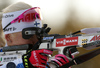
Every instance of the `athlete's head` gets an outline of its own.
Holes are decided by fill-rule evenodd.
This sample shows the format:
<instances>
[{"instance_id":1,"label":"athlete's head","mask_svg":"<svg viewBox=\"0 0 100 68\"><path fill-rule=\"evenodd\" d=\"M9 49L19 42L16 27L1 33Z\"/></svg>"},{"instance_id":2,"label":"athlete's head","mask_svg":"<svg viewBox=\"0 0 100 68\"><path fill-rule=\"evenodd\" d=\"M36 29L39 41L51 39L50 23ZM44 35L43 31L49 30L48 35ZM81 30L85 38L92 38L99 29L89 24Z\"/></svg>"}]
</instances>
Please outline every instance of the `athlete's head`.
<instances>
[{"instance_id":1,"label":"athlete's head","mask_svg":"<svg viewBox=\"0 0 100 68\"><path fill-rule=\"evenodd\" d=\"M28 39L27 40L22 38L22 32L21 32L24 28L31 27L37 27L41 28L41 24L42 26L41 21L40 8L38 7L33 7L27 4L22 2L17 2L19 3L13 4L4 9L3 12L2 24L5 35L5 38L7 42L8 46L16 45L29 44L33 44L34 45L38 40L36 36L37 35L32 36L32 38Z\"/></svg>"}]
</instances>

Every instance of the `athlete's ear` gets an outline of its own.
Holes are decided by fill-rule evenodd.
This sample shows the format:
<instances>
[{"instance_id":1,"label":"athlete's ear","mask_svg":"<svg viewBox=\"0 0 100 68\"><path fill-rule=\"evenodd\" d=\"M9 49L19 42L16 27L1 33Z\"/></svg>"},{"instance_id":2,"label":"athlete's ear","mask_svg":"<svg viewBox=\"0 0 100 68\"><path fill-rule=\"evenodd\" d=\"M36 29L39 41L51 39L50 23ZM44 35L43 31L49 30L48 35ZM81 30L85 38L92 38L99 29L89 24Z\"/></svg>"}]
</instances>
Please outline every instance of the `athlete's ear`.
<instances>
[{"instance_id":1,"label":"athlete's ear","mask_svg":"<svg viewBox=\"0 0 100 68\"><path fill-rule=\"evenodd\" d=\"M11 37L11 35L10 34L6 34L5 37L6 41L10 43L12 42Z\"/></svg>"}]
</instances>

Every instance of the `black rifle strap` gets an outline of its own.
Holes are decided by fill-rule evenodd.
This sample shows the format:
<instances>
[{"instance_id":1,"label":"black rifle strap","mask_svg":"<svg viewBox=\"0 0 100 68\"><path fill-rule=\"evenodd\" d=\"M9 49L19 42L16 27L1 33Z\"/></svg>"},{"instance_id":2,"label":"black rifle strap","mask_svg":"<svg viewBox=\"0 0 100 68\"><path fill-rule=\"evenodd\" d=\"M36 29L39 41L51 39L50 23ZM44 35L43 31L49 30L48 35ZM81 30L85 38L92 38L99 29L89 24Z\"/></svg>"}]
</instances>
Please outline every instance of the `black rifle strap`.
<instances>
[{"instance_id":1,"label":"black rifle strap","mask_svg":"<svg viewBox=\"0 0 100 68\"><path fill-rule=\"evenodd\" d=\"M73 35L81 32L82 31L77 31L71 34L72 35Z\"/></svg>"},{"instance_id":2,"label":"black rifle strap","mask_svg":"<svg viewBox=\"0 0 100 68\"><path fill-rule=\"evenodd\" d=\"M41 43L39 40L38 42L36 42L33 46L32 44L28 44L29 48L27 49L26 53L30 52L34 50L38 50Z\"/></svg>"},{"instance_id":3,"label":"black rifle strap","mask_svg":"<svg viewBox=\"0 0 100 68\"><path fill-rule=\"evenodd\" d=\"M60 67L57 68L65 68L70 67L70 66L79 64L89 60L96 56L100 54L100 47L99 49L86 53L76 57L74 59L68 63Z\"/></svg>"}]
</instances>

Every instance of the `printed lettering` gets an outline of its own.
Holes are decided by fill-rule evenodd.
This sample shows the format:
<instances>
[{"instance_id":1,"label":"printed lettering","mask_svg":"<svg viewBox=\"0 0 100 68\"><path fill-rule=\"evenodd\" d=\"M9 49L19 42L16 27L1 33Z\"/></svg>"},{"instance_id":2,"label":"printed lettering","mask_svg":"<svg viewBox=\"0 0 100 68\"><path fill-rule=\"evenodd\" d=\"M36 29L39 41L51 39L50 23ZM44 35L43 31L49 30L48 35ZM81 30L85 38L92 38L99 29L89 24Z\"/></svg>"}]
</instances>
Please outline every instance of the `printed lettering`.
<instances>
[{"instance_id":1,"label":"printed lettering","mask_svg":"<svg viewBox=\"0 0 100 68\"><path fill-rule=\"evenodd\" d=\"M36 62L39 62L37 56L36 57L36 52L34 50L33 54Z\"/></svg>"},{"instance_id":2,"label":"printed lettering","mask_svg":"<svg viewBox=\"0 0 100 68\"><path fill-rule=\"evenodd\" d=\"M15 26L14 28L13 26L13 31L16 30Z\"/></svg>"},{"instance_id":3,"label":"printed lettering","mask_svg":"<svg viewBox=\"0 0 100 68\"><path fill-rule=\"evenodd\" d=\"M61 41L56 42L58 43L56 44L63 43L65 46L66 43L77 42L77 39L73 40L67 40L65 39Z\"/></svg>"},{"instance_id":4,"label":"printed lettering","mask_svg":"<svg viewBox=\"0 0 100 68\"><path fill-rule=\"evenodd\" d=\"M35 21L36 17L38 19L40 19L40 17L38 13L29 13L25 15L24 16L24 17L18 20L19 24L22 19L22 22L30 22Z\"/></svg>"},{"instance_id":5,"label":"printed lettering","mask_svg":"<svg viewBox=\"0 0 100 68\"><path fill-rule=\"evenodd\" d=\"M3 60L3 62L13 61L18 58L16 57L5 57Z\"/></svg>"},{"instance_id":6,"label":"printed lettering","mask_svg":"<svg viewBox=\"0 0 100 68\"><path fill-rule=\"evenodd\" d=\"M90 41L93 41L100 40L100 35L97 35L93 37Z\"/></svg>"},{"instance_id":7,"label":"printed lettering","mask_svg":"<svg viewBox=\"0 0 100 68\"><path fill-rule=\"evenodd\" d=\"M24 18L22 18L18 20L18 23L20 23L20 21L24 22Z\"/></svg>"},{"instance_id":8,"label":"printed lettering","mask_svg":"<svg viewBox=\"0 0 100 68\"><path fill-rule=\"evenodd\" d=\"M17 29L14 27L10 27L12 28L8 28L4 30L4 32L7 31L15 31Z\"/></svg>"},{"instance_id":9,"label":"printed lettering","mask_svg":"<svg viewBox=\"0 0 100 68\"><path fill-rule=\"evenodd\" d=\"M65 46L77 45L78 43L78 37L69 37L71 38L66 38L56 39L56 47Z\"/></svg>"},{"instance_id":10,"label":"printed lettering","mask_svg":"<svg viewBox=\"0 0 100 68\"><path fill-rule=\"evenodd\" d=\"M10 14L12 15L7 15L3 16L3 18L14 17L14 14Z\"/></svg>"},{"instance_id":11,"label":"printed lettering","mask_svg":"<svg viewBox=\"0 0 100 68\"><path fill-rule=\"evenodd\" d=\"M25 17L25 21L31 21L31 15L29 14L28 13Z\"/></svg>"}]
</instances>

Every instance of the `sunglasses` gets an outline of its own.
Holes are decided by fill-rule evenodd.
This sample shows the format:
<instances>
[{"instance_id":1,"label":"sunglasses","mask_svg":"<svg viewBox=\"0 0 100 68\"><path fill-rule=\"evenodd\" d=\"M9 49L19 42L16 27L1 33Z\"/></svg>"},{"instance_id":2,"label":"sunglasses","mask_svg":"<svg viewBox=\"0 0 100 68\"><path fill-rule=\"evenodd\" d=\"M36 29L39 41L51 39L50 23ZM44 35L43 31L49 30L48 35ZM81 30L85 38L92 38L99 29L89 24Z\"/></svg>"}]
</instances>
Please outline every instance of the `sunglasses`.
<instances>
[{"instance_id":1,"label":"sunglasses","mask_svg":"<svg viewBox=\"0 0 100 68\"><path fill-rule=\"evenodd\" d=\"M33 7L35 8L31 8L27 10L20 15L16 18L6 25L3 29L4 30L10 25L17 22L17 20L19 24L22 19L22 22L27 22L27 23L37 20L35 19L40 19L41 21L40 13L39 9L41 8L38 7Z\"/></svg>"}]
</instances>

